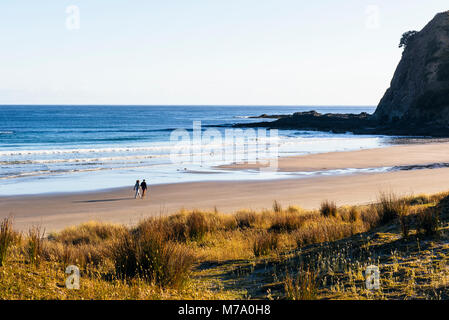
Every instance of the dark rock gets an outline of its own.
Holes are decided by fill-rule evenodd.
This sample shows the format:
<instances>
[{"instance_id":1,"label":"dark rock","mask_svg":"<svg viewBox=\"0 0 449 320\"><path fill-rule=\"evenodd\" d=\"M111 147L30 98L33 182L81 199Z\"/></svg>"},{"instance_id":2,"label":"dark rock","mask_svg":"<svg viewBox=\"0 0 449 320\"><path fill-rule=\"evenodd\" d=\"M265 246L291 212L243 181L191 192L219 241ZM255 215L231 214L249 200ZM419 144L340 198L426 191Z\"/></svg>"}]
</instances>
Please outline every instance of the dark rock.
<instances>
[{"instance_id":1,"label":"dark rock","mask_svg":"<svg viewBox=\"0 0 449 320\"><path fill-rule=\"evenodd\" d=\"M370 116L366 113L362 113L358 115L352 114L322 114L315 111L311 111L307 112L298 112L275 121L271 122L264 122L244 124L237 124L236 127L265 127L281 129L296 129L320 131L347 132L369 127L372 123Z\"/></svg>"},{"instance_id":2,"label":"dark rock","mask_svg":"<svg viewBox=\"0 0 449 320\"><path fill-rule=\"evenodd\" d=\"M263 119L263 118L270 119L279 119L284 118L289 116L287 115L275 115L261 114L263 115L255 116L251 116L248 118L253 119L260 119L258 118Z\"/></svg>"}]
</instances>

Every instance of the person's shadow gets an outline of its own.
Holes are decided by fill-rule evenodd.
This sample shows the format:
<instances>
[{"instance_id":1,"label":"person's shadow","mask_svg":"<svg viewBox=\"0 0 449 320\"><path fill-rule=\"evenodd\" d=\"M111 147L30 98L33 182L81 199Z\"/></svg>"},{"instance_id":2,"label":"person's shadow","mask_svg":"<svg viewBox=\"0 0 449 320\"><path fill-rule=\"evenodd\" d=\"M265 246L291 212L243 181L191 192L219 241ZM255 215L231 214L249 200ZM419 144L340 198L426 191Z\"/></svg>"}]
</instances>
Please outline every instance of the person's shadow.
<instances>
[{"instance_id":1,"label":"person's shadow","mask_svg":"<svg viewBox=\"0 0 449 320\"><path fill-rule=\"evenodd\" d=\"M106 199L90 200L86 200L72 201L75 203L91 203L108 202L123 201L128 200L132 200L135 198L131 197L127 197L129 198L124 198Z\"/></svg>"}]
</instances>

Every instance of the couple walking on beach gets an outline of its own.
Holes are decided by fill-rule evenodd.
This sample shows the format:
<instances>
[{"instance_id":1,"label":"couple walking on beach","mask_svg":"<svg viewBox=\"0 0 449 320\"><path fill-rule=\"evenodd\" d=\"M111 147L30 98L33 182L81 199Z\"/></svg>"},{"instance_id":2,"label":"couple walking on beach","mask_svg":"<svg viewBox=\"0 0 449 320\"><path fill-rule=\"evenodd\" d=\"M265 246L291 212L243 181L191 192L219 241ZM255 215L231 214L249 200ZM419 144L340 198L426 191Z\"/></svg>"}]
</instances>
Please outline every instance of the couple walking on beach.
<instances>
[{"instance_id":1,"label":"couple walking on beach","mask_svg":"<svg viewBox=\"0 0 449 320\"><path fill-rule=\"evenodd\" d=\"M141 184L140 181L141 180L136 180L136 182L134 186L135 194L135 200L137 197L142 198L144 197L147 189L148 189L145 179L144 178Z\"/></svg>"}]
</instances>

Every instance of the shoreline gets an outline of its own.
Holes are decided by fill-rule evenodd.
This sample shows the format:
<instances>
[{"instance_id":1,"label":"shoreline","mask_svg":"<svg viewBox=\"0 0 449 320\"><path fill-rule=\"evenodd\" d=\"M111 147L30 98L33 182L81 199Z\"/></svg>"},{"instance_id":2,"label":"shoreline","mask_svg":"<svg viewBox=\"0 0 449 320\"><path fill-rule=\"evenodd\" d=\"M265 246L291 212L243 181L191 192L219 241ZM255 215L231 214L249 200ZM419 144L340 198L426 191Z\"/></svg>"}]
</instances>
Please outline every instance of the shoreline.
<instances>
[{"instance_id":1,"label":"shoreline","mask_svg":"<svg viewBox=\"0 0 449 320\"><path fill-rule=\"evenodd\" d=\"M389 167L420 166L449 162L449 142L442 142L438 143L410 144L358 150L356 151L348 151L325 153L320 153L301 156L292 156L279 158L278 163L278 171L285 172L310 172L327 170L376 168ZM256 170L265 167L259 164L249 164L233 163L233 164L217 166L218 169L235 170Z\"/></svg>"},{"instance_id":2,"label":"shoreline","mask_svg":"<svg viewBox=\"0 0 449 320\"><path fill-rule=\"evenodd\" d=\"M275 200L285 206L294 205L309 209L317 209L323 200L336 201L339 206L371 203L376 201L380 191L392 191L401 195L427 193L431 194L449 190L449 168L372 174L364 174L341 176L326 176L309 178L253 182L201 182L160 185L150 187L150 199L134 199L131 188L121 188L112 192L94 192L52 196L38 196L6 197L0 198L0 218L13 215L15 228L23 232L33 225L41 225L48 233L85 222L94 221L134 225L144 218L173 214L183 209L212 211L216 208L222 213L233 213L241 209L260 210L271 208Z\"/></svg>"},{"instance_id":3,"label":"shoreline","mask_svg":"<svg viewBox=\"0 0 449 320\"><path fill-rule=\"evenodd\" d=\"M0 196L0 218L12 215L16 230L25 231L33 225L40 225L47 233L89 221L94 221L132 225L147 217L154 217L176 213L183 209L188 210L194 209L212 211L216 208L223 213L233 213L241 209L260 210L271 208L275 199L283 206L295 205L308 209L317 209L323 200L337 201L337 205L367 204L376 201L380 191L391 191L401 195L442 192L449 190L449 168L426 168L418 170L404 170L376 173L363 173L339 175L326 175L296 178L261 180L186 182L150 185L149 199L133 199L132 186L106 189L95 191L13 196ZM340 168L349 164L363 168L374 161L377 165L396 164L420 165L430 162L449 161L449 143L395 146L385 148L317 154L284 158L279 159L279 170L313 169L325 167Z\"/></svg>"},{"instance_id":4,"label":"shoreline","mask_svg":"<svg viewBox=\"0 0 449 320\"><path fill-rule=\"evenodd\" d=\"M442 164L444 167L449 166L449 141L445 139L444 141L437 141L424 139L424 141L412 142L401 144L394 144L378 147L362 148L359 150L353 150L322 152L299 155L287 156L282 156L278 158L279 166L276 172L285 173L310 173L314 172L318 175L335 170L347 170L347 173L334 174L339 175L360 174L357 172L350 172L354 169L382 169L391 167L392 171L401 170L409 170L422 169L418 167ZM121 185L103 188L82 190L66 191L53 191L34 193L18 193L4 194L0 193L0 200L3 198L24 197L55 196L92 193L111 192L128 188L130 185ZM254 170L258 170L265 167L264 165L247 163L230 163L226 164L211 166L209 171L187 170L181 172L184 174L198 174L206 176L221 174L226 171L231 172ZM434 150L441 147L446 147L448 151L446 155L444 150L440 150L438 156L426 161L402 161L398 160L404 151L409 153L411 149L420 148L419 152L425 152L429 148ZM204 182L213 182L232 181L218 178L219 179L189 180L182 182L177 182L155 183L153 186L170 184ZM366 162L371 153L390 158L390 162L382 161L380 166L378 162ZM245 177L233 181L269 181L291 179L291 177L285 175L278 178L249 179ZM347 154L351 154L350 160L346 162L341 162L342 158L347 160ZM333 161L334 165L329 165L329 161ZM353 159L358 157L360 161ZM304 163L299 166L299 162ZM408 169L402 167L411 167ZM399 152L391 152L395 150Z\"/></svg>"}]
</instances>

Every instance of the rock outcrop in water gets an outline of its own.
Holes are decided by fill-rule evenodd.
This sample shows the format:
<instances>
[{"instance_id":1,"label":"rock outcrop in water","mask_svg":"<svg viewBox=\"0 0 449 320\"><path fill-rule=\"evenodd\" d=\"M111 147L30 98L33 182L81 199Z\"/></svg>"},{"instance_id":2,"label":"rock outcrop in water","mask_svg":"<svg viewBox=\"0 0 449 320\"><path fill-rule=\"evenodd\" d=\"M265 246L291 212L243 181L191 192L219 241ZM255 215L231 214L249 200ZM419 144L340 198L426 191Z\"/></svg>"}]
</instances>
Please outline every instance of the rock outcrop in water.
<instances>
[{"instance_id":1,"label":"rock outcrop in water","mask_svg":"<svg viewBox=\"0 0 449 320\"><path fill-rule=\"evenodd\" d=\"M373 126L370 115L366 113L362 113L358 115L354 114L322 114L315 111L310 111L308 112L298 112L288 116L282 116L278 120L271 122L264 122L245 124L239 124L234 126L239 127L263 127L281 129L294 129L322 131L343 132L351 131L354 132L363 132ZM261 118L267 118L267 115L262 115Z\"/></svg>"},{"instance_id":2,"label":"rock outcrop in water","mask_svg":"<svg viewBox=\"0 0 449 320\"><path fill-rule=\"evenodd\" d=\"M284 129L294 129L342 132L351 132L359 134L421 135L432 136L449 136L449 11L437 14L420 32L411 33L404 50L403 55L392 80L390 88L386 92L373 115L363 114L320 114L314 111L296 113L292 115L279 117L277 121L236 125L240 127L264 127ZM260 118L271 118L267 114Z\"/></svg>"}]
</instances>

